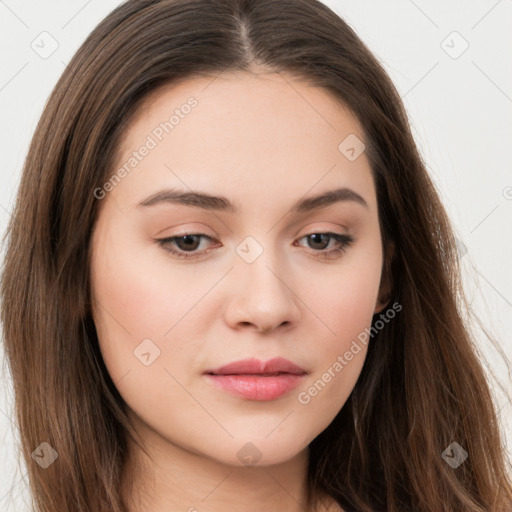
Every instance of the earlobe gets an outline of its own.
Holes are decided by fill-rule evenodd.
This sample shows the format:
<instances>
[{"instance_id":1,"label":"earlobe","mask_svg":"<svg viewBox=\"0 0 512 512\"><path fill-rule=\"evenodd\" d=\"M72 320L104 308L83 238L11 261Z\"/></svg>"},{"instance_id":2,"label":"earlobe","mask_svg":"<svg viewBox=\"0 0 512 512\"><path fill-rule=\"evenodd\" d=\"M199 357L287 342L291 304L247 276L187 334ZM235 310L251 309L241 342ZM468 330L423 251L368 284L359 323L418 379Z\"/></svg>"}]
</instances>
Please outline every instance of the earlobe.
<instances>
[{"instance_id":1,"label":"earlobe","mask_svg":"<svg viewBox=\"0 0 512 512\"><path fill-rule=\"evenodd\" d=\"M374 314L380 313L389 303L390 301L390 295L386 294L378 300L376 307L374 311Z\"/></svg>"},{"instance_id":2,"label":"earlobe","mask_svg":"<svg viewBox=\"0 0 512 512\"><path fill-rule=\"evenodd\" d=\"M393 241L389 241L386 245L381 277L378 299L374 312L374 314L379 313L388 305L391 299L393 290L393 279L391 271L391 263L395 256L395 245Z\"/></svg>"}]
</instances>

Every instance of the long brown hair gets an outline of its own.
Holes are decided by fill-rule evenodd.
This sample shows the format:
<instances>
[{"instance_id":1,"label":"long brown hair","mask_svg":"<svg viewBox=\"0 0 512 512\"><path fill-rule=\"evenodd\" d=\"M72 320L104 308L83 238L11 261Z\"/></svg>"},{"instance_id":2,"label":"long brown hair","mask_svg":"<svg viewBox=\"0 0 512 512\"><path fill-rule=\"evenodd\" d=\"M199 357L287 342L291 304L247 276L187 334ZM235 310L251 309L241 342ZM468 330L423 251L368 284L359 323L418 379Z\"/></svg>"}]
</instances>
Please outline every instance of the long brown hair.
<instances>
[{"instance_id":1,"label":"long brown hair","mask_svg":"<svg viewBox=\"0 0 512 512\"><path fill-rule=\"evenodd\" d=\"M333 94L354 113L364 130L366 149L376 186L380 220L385 247L394 244L394 253L388 252L385 270L393 286L389 299L402 305L402 311L371 338L362 372L351 395L331 424L310 443L308 504L325 491L348 511L510 511L512 488L492 394L464 311L469 310L461 285L459 262L452 228L416 146L400 96L380 64L351 28L338 16L317 0L130 0L115 9L88 37L66 68L50 97L31 143L6 237L8 241L1 284L1 310L6 350L14 384L16 413L35 506L39 512L127 512L120 485L130 427L124 403L103 364L91 312L89 259L91 234L100 204L93 192L109 178L123 130L147 95L158 87L201 74L217 75L225 70L249 70L253 65L303 78ZM58 460L43 470L30 456L43 440L57 452ZM451 467L440 454L455 441L470 455L458 468Z\"/></svg>"}]
</instances>

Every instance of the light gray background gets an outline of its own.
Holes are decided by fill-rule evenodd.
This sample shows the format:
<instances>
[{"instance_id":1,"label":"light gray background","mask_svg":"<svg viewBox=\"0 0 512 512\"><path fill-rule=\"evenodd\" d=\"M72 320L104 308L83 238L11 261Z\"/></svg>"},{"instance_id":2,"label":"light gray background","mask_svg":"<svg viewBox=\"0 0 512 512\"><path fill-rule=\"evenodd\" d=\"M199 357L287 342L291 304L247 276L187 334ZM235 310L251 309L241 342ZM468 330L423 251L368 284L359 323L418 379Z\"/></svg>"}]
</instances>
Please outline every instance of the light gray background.
<instances>
[{"instance_id":1,"label":"light gray background","mask_svg":"<svg viewBox=\"0 0 512 512\"><path fill-rule=\"evenodd\" d=\"M454 224L463 252L464 277L469 298L488 329L500 342L508 357L512 357L512 271L510 266L512 251L512 154L510 150L512 135L512 0L454 0L450 2L418 0L369 1L325 0L327 4L347 21L382 62L401 94L409 114L417 142ZM0 193L0 229L3 234L9 218L29 141L48 96L68 61L95 25L120 2L114 0L28 1L0 0L0 106L1 110ZM0 510L19 512L26 509L27 492L23 478L27 472L17 456L11 385L3 359L0 380ZM512 404L495 391L508 445L511 449ZM480 342L481 350L510 389L510 381L488 343L483 338ZM53 44L59 46L48 56Z\"/></svg>"}]
</instances>

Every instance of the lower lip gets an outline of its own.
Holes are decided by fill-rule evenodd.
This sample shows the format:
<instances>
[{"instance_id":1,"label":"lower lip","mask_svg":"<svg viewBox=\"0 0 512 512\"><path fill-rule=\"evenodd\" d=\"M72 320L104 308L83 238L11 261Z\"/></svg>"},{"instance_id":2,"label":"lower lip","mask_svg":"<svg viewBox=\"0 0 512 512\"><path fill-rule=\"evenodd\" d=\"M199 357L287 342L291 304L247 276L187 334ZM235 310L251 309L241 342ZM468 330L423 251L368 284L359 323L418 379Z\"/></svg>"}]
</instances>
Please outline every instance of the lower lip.
<instances>
[{"instance_id":1,"label":"lower lip","mask_svg":"<svg viewBox=\"0 0 512 512\"><path fill-rule=\"evenodd\" d=\"M284 395L299 385L302 381L305 375L285 374L274 376L236 375L220 375L204 374L213 384L222 389L236 395L241 396L249 400L268 401L274 400Z\"/></svg>"}]
</instances>

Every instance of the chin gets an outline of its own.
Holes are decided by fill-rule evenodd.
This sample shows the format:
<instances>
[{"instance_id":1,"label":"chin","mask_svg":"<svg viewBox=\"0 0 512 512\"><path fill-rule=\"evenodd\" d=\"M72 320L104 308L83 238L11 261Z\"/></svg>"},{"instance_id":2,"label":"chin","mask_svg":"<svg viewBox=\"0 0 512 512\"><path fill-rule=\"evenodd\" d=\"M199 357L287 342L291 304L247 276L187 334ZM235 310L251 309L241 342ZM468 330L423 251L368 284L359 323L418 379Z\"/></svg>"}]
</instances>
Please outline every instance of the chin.
<instances>
[{"instance_id":1,"label":"chin","mask_svg":"<svg viewBox=\"0 0 512 512\"><path fill-rule=\"evenodd\" d=\"M210 457L224 464L237 467L261 467L277 465L284 463L298 456L307 447L309 443L302 442L294 443L289 441L284 445L282 435L274 439L266 438L263 434L261 438L255 437L246 437L243 441L237 440L231 440L227 446L222 446L220 451L210 455Z\"/></svg>"}]
</instances>

